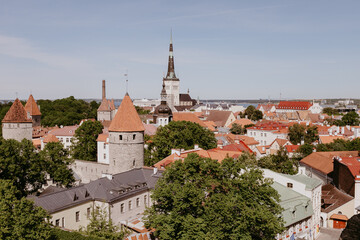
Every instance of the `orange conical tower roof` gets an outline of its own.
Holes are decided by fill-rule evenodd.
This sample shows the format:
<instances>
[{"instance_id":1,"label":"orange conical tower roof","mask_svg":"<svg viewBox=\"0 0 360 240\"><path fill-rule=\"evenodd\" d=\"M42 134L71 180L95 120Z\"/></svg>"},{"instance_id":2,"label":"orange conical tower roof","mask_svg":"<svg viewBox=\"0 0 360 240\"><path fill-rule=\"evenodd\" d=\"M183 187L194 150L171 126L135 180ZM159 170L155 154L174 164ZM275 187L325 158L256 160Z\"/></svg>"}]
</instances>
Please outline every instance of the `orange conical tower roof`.
<instances>
[{"instance_id":1,"label":"orange conical tower roof","mask_svg":"<svg viewBox=\"0 0 360 240\"><path fill-rule=\"evenodd\" d=\"M115 116L110 125L109 130L111 132L136 132L143 131L145 130L142 122L133 104L131 99L128 94L127 92L121 103Z\"/></svg>"},{"instance_id":2,"label":"orange conical tower roof","mask_svg":"<svg viewBox=\"0 0 360 240\"><path fill-rule=\"evenodd\" d=\"M101 103L97 111L110 111L111 109L110 110L110 105L109 101L105 98L103 98Z\"/></svg>"},{"instance_id":3,"label":"orange conical tower roof","mask_svg":"<svg viewBox=\"0 0 360 240\"><path fill-rule=\"evenodd\" d=\"M33 97L31 93L25 106L25 108L26 112L30 113L30 116L41 116L41 113L36 103L34 98Z\"/></svg>"},{"instance_id":4,"label":"orange conical tower roof","mask_svg":"<svg viewBox=\"0 0 360 240\"><path fill-rule=\"evenodd\" d=\"M27 117L27 113L25 109L22 104L18 98L16 98L16 99L12 105L9 110L6 114L2 121L4 123L23 123L32 122L32 120Z\"/></svg>"}]
</instances>

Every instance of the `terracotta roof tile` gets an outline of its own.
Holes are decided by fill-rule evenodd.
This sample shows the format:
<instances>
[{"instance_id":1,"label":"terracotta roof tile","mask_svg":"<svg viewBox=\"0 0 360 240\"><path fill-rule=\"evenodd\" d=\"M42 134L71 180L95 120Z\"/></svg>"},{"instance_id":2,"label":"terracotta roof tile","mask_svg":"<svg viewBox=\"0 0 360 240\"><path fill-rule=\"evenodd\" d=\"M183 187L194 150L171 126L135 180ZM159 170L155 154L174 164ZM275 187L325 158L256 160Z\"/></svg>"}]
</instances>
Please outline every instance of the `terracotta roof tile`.
<instances>
[{"instance_id":1,"label":"terracotta roof tile","mask_svg":"<svg viewBox=\"0 0 360 240\"><path fill-rule=\"evenodd\" d=\"M300 163L304 164L321 172L325 174L330 174L333 170L333 158L336 156L342 157L351 156L357 156L358 151L335 151L331 152L314 152L309 155L301 160Z\"/></svg>"},{"instance_id":2,"label":"terracotta roof tile","mask_svg":"<svg viewBox=\"0 0 360 240\"><path fill-rule=\"evenodd\" d=\"M278 109L285 109L302 110L307 110L313 105L309 102L305 101L280 101L280 103L275 107Z\"/></svg>"},{"instance_id":3,"label":"terracotta roof tile","mask_svg":"<svg viewBox=\"0 0 360 240\"><path fill-rule=\"evenodd\" d=\"M354 156L350 157L342 157L340 163L344 164L350 171L354 177L355 179L356 177L356 176L360 175L360 158L356 156L357 157L353 157Z\"/></svg>"},{"instance_id":4,"label":"terracotta roof tile","mask_svg":"<svg viewBox=\"0 0 360 240\"><path fill-rule=\"evenodd\" d=\"M110 106L110 102L105 98L103 98L101 103L98 109L96 110L99 111L111 111Z\"/></svg>"},{"instance_id":5,"label":"terracotta roof tile","mask_svg":"<svg viewBox=\"0 0 360 240\"><path fill-rule=\"evenodd\" d=\"M73 125L75 126L65 126L61 128L54 129L49 131L48 133L51 133L52 135L59 136L74 136L75 132L78 128L79 126L77 125Z\"/></svg>"},{"instance_id":6,"label":"terracotta roof tile","mask_svg":"<svg viewBox=\"0 0 360 240\"><path fill-rule=\"evenodd\" d=\"M12 105L9 110L6 114L2 121L4 123L27 123L32 122L32 120L28 118L25 109L19 99L17 98Z\"/></svg>"},{"instance_id":7,"label":"terracotta roof tile","mask_svg":"<svg viewBox=\"0 0 360 240\"><path fill-rule=\"evenodd\" d=\"M128 94L126 94L121 103L115 116L110 125L109 130L109 131L118 132L140 132L145 131L145 129L141 120L133 104L131 99Z\"/></svg>"},{"instance_id":8,"label":"terracotta roof tile","mask_svg":"<svg viewBox=\"0 0 360 240\"><path fill-rule=\"evenodd\" d=\"M59 142L59 140L52 134L47 134L46 136L45 134L43 141L44 143L55 142Z\"/></svg>"},{"instance_id":9,"label":"terracotta roof tile","mask_svg":"<svg viewBox=\"0 0 360 240\"><path fill-rule=\"evenodd\" d=\"M31 94L30 95L26 104L25 107L26 112L30 113L30 116L40 116L41 114L41 113L35 101L35 100Z\"/></svg>"},{"instance_id":10,"label":"terracotta roof tile","mask_svg":"<svg viewBox=\"0 0 360 240\"><path fill-rule=\"evenodd\" d=\"M288 153L294 152L298 151L296 150L301 146L299 145L286 145L285 147Z\"/></svg>"},{"instance_id":11,"label":"terracotta roof tile","mask_svg":"<svg viewBox=\"0 0 360 240\"><path fill-rule=\"evenodd\" d=\"M240 118L242 119L237 119L229 125L229 128L232 128L232 125L235 123L242 126L253 124L255 123L253 122L249 119L245 118Z\"/></svg>"},{"instance_id":12,"label":"terracotta roof tile","mask_svg":"<svg viewBox=\"0 0 360 240\"><path fill-rule=\"evenodd\" d=\"M332 142L337 139L344 139L342 140L346 139L342 136L319 136L319 139L322 144L327 144Z\"/></svg>"},{"instance_id":13,"label":"terracotta roof tile","mask_svg":"<svg viewBox=\"0 0 360 240\"><path fill-rule=\"evenodd\" d=\"M97 140L99 142L107 142L107 139L109 136L108 132L107 134L103 133L101 134L99 134Z\"/></svg>"},{"instance_id":14,"label":"terracotta roof tile","mask_svg":"<svg viewBox=\"0 0 360 240\"><path fill-rule=\"evenodd\" d=\"M201 126L203 127L207 127L205 123L199 119L196 115L190 112L174 112L173 115L173 121L187 121L197 123Z\"/></svg>"}]
</instances>

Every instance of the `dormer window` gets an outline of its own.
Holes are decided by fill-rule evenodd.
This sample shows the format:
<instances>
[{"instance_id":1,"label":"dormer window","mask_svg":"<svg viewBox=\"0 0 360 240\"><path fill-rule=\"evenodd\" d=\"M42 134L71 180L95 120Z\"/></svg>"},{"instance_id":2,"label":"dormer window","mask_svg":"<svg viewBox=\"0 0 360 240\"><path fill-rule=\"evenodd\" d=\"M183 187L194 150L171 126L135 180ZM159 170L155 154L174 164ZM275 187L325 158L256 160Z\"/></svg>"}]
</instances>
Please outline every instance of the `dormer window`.
<instances>
[{"instance_id":1,"label":"dormer window","mask_svg":"<svg viewBox=\"0 0 360 240\"><path fill-rule=\"evenodd\" d=\"M73 201L75 201L79 199L79 198L76 194L76 192L73 199Z\"/></svg>"},{"instance_id":2,"label":"dormer window","mask_svg":"<svg viewBox=\"0 0 360 240\"><path fill-rule=\"evenodd\" d=\"M91 195L87 192L89 191L86 191L85 196L85 198L89 197Z\"/></svg>"},{"instance_id":3,"label":"dormer window","mask_svg":"<svg viewBox=\"0 0 360 240\"><path fill-rule=\"evenodd\" d=\"M291 183L287 183L287 187L289 188L293 188L293 184Z\"/></svg>"}]
</instances>

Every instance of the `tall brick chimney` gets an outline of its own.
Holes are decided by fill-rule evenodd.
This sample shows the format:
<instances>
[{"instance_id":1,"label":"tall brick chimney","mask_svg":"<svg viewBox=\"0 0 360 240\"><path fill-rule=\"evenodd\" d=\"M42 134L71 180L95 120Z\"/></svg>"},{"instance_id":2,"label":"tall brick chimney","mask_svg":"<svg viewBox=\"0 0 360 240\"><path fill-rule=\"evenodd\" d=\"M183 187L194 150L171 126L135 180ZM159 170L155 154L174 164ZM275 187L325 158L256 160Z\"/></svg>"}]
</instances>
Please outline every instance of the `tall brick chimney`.
<instances>
[{"instance_id":1,"label":"tall brick chimney","mask_svg":"<svg viewBox=\"0 0 360 240\"><path fill-rule=\"evenodd\" d=\"M106 97L105 82L105 80L102 80L102 99L105 99Z\"/></svg>"}]
</instances>

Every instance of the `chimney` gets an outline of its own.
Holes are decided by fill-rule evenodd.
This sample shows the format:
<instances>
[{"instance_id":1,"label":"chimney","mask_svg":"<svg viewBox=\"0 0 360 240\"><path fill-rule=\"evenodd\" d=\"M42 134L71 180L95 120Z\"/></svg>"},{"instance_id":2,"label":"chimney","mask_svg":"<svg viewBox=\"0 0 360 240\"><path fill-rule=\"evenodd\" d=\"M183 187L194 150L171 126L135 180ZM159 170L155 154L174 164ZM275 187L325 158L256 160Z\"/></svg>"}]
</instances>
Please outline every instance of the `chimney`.
<instances>
[{"instance_id":1,"label":"chimney","mask_svg":"<svg viewBox=\"0 0 360 240\"><path fill-rule=\"evenodd\" d=\"M105 99L106 97L105 82L105 80L102 80L102 99Z\"/></svg>"}]
</instances>

